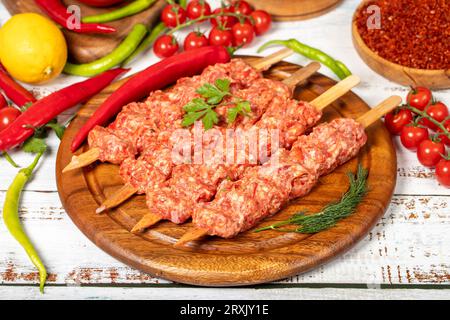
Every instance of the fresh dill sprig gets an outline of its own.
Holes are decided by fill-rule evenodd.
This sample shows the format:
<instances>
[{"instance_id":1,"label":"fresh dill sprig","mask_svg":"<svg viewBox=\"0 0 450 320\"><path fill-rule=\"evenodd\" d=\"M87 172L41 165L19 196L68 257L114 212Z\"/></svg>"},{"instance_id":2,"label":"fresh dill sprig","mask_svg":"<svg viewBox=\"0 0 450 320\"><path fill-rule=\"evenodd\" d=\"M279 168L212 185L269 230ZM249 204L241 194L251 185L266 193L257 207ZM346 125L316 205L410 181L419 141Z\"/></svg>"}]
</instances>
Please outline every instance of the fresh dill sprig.
<instances>
[{"instance_id":1,"label":"fresh dill sprig","mask_svg":"<svg viewBox=\"0 0 450 320\"><path fill-rule=\"evenodd\" d=\"M367 192L367 181L368 171L359 164L356 175L350 172L347 175L350 181L350 186L348 191L344 194L339 202L330 204L325 207L318 213L310 215L305 215L305 212L300 212L295 214L287 220L255 230L255 232L259 232L267 230L274 230L282 232L292 232L312 234L325 230L336 225L336 223L352 214ZM296 228L288 229L281 229L280 227L290 225L298 226Z\"/></svg>"}]
</instances>

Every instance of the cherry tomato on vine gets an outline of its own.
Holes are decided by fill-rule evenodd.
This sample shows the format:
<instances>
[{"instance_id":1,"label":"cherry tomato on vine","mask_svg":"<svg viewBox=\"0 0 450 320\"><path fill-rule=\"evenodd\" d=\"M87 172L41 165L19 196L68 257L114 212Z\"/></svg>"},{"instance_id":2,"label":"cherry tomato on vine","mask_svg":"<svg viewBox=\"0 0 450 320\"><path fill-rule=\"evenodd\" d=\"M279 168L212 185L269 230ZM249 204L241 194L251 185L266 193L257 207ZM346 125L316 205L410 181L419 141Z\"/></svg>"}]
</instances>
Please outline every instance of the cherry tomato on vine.
<instances>
[{"instance_id":1,"label":"cherry tomato on vine","mask_svg":"<svg viewBox=\"0 0 450 320\"><path fill-rule=\"evenodd\" d=\"M232 12L240 14L247 16L251 14L253 12L253 8L252 7L249 3L245 1L238 0L232 2L230 7L232 11Z\"/></svg>"},{"instance_id":2,"label":"cherry tomato on vine","mask_svg":"<svg viewBox=\"0 0 450 320\"><path fill-rule=\"evenodd\" d=\"M210 46L211 45L225 46L226 47L232 46L233 37L232 32L228 29L226 29L218 27L213 27L210 32L208 38Z\"/></svg>"},{"instance_id":3,"label":"cherry tomato on vine","mask_svg":"<svg viewBox=\"0 0 450 320\"><path fill-rule=\"evenodd\" d=\"M20 111L12 107L8 107L0 109L0 131L4 130L6 128L17 118L21 115Z\"/></svg>"},{"instance_id":4,"label":"cherry tomato on vine","mask_svg":"<svg viewBox=\"0 0 450 320\"><path fill-rule=\"evenodd\" d=\"M413 151L417 150L418 147L422 141L426 140L429 136L428 129L418 125L412 124L410 125L406 125L402 130L400 137L401 142L405 148L406 148Z\"/></svg>"},{"instance_id":5,"label":"cherry tomato on vine","mask_svg":"<svg viewBox=\"0 0 450 320\"><path fill-rule=\"evenodd\" d=\"M409 124L413 121L413 116L411 111L407 109L398 109L388 113L385 117L385 124L390 133L396 135L400 135L401 132L404 127Z\"/></svg>"},{"instance_id":6,"label":"cherry tomato on vine","mask_svg":"<svg viewBox=\"0 0 450 320\"><path fill-rule=\"evenodd\" d=\"M450 158L446 157L440 160L436 166L435 172L436 176L437 179L440 184L446 187L450 187Z\"/></svg>"},{"instance_id":7,"label":"cherry tomato on vine","mask_svg":"<svg viewBox=\"0 0 450 320\"><path fill-rule=\"evenodd\" d=\"M447 106L441 102L431 104L426 110L426 113L431 117L438 122L442 122L449 116L449 112ZM433 130L437 130L438 126L429 120L425 118L424 117L421 121L422 124L428 127Z\"/></svg>"},{"instance_id":8,"label":"cherry tomato on vine","mask_svg":"<svg viewBox=\"0 0 450 320\"><path fill-rule=\"evenodd\" d=\"M202 0L192 0L194 1L190 1L188 5L186 10L187 16L188 18L193 20L198 18L202 16L206 16L211 14L211 8L209 4L206 1Z\"/></svg>"},{"instance_id":9,"label":"cherry tomato on vine","mask_svg":"<svg viewBox=\"0 0 450 320\"><path fill-rule=\"evenodd\" d=\"M427 88L423 87L415 87L417 88L413 88L408 94L407 97L407 101L409 105L423 111L430 103L432 99L432 95L431 91Z\"/></svg>"},{"instance_id":10,"label":"cherry tomato on vine","mask_svg":"<svg viewBox=\"0 0 450 320\"><path fill-rule=\"evenodd\" d=\"M214 18L210 19L211 23L213 27L220 26L224 27L225 28L230 28L238 22L237 18L233 16L221 16ZM212 13L212 14L231 13L233 11L229 8L216 8Z\"/></svg>"},{"instance_id":11,"label":"cherry tomato on vine","mask_svg":"<svg viewBox=\"0 0 450 320\"><path fill-rule=\"evenodd\" d=\"M252 25L248 22L243 22L245 23L239 23L235 24L232 28L233 40L233 46L245 46L251 43L254 38L254 30Z\"/></svg>"},{"instance_id":12,"label":"cherry tomato on vine","mask_svg":"<svg viewBox=\"0 0 450 320\"><path fill-rule=\"evenodd\" d=\"M434 141L430 139L426 139L420 143L417 152L418 159L421 164L427 167L435 167L440 160L443 154L445 154L445 145L438 140Z\"/></svg>"},{"instance_id":13,"label":"cherry tomato on vine","mask_svg":"<svg viewBox=\"0 0 450 320\"><path fill-rule=\"evenodd\" d=\"M171 4L166 6L163 10L161 14L161 19L167 27L173 28L180 24L183 24L186 20L186 12L180 5L176 4Z\"/></svg>"},{"instance_id":14,"label":"cherry tomato on vine","mask_svg":"<svg viewBox=\"0 0 450 320\"><path fill-rule=\"evenodd\" d=\"M165 58L169 57L173 55L179 50L179 46L177 40L171 35L162 35L155 41L153 49L155 54L160 58Z\"/></svg>"},{"instance_id":15,"label":"cherry tomato on vine","mask_svg":"<svg viewBox=\"0 0 450 320\"><path fill-rule=\"evenodd\" d=\"M258 36L263 34L269 30L271 25L271 21L272 21L270 14L263 10L256 10L250 14L254 21L254 25L253 25L255 32L256 35Z\"/></svg>"},{"instance_id":16,"label":"cherry tomato on vine","mask_svg":"<svg viewBox=\"0 0 450 320\"><path fill-rule=\"evenodd\" d=\"M449 146L450 146L450 138L443 134L441 129L438 129L438 133L442 133L439 136L439 137L443 143ZM450 132L450 118L449 120L445 121L443 125L448 132Z\"/></svg>"},{"instance_id":17,"label":"cherry tomato on vine","mask_svg":"<svg viewBox=\"0 0 450 320\"><path fill-rule=\"evenodd\" d=\"M184 44L184 50L186 51L197 48L208 46L208 40L204 34L200 32L196 31L193 31L188 34L185 39Z\"/></svg>"},{"instance_id":18,"label":"cherry tomato on vine","mask_svg":"<svg viewBox=\"0 0 450 320\"><path fill-rule=\"evenodd\" d=\"M8 107L8 104L5 97L4 98L3 94L0 93L0 109L2 109Z\"/></svg>"}]
</instances>

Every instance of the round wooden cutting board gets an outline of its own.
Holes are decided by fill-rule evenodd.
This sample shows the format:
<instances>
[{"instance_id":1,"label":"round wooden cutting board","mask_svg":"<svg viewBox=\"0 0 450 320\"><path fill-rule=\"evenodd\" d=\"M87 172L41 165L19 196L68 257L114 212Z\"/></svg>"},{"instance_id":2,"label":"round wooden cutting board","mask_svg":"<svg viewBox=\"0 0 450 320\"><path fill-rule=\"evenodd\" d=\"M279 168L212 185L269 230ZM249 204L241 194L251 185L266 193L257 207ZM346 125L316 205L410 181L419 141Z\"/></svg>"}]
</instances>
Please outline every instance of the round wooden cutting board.
<instances>
[{"instance_id":1,"label":"round wooden cutting board","mask_svg":"<svg viewBox=\"0 0 450 320\"><path fill-rule=\"evenodd\" d=\"M233 239L207 238L182 248L174 248L173 244L191 227L191 222L180 226L166 221L141 235L130 234L131 227L149 210L145 204L145 196L135 196L117 209L102 215L95 214L95 210L104 199L118 190L122 185L116 165L97 163L87 168L62 174L61 170L71 161L70 143L76 133L96 108L119 86L118 82L95 97L84 106L66 131L58 152L56 168L58 188L61 200L68 214L81 231L100 248L126 264L156 276L183 283L207 286L231 286L255 284L277 280L298 274L314 268L342 254L363 238L382 216L389 204L396 181L396 155L390 136L380 120L368 129L369 141L357 158L338 168L335 172L321 178L318 184L308 196L294 201L270 219L266 219L260 226L268 225L287 218L297 211L318 212L326 205L339 199L348 189L347 172L356 170L359 161L369 170L369 192L354 214L343 220L331 229L312 235L266 231L257 234L250 230ZM355 118L365 113L370 108L354 93L349 93L326 110L322 120L326 121L338 117L348 117ZM310 101L333 85L335 81L317 73L306 84L296 89L295 98ZM296 71L300 66L281 62L266 73L266 77L280 79Z\"/></svg>"}]
</instances>

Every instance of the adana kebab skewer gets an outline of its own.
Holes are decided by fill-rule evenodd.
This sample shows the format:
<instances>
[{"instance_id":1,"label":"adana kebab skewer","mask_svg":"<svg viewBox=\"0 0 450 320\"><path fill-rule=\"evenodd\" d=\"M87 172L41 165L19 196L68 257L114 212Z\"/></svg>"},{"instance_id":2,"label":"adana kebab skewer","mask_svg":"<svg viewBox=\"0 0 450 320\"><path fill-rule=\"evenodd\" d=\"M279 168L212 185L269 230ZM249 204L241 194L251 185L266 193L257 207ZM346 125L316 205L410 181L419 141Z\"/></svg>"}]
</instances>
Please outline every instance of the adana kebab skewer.
<instances>
[{"instance_id":1,"label":"adana kebab skewer","mask_svg":"<svg viewBox=\"0 0 450 320\"><path fill-rule=\"evenodd\" d=\"M338 166L346 162L358 154L367 141L367 137L364 129L368 127L382 116L391 111L401 103L402 99L397 96L392 96L356 120L345 118L336 119L316 127L310 135L301 137L293 146L290 151L280 149L278 155L279 163L272 163L268 162L264 165L247 172L241 180L234 182L227 182L223 185L220 195L213 201L194 211L193 220L195 227L186 233L174 246L181 246L191 241L199 239L206 235L215 235L225 238L231 238L242 232L252 228L262 220L278 212L289 200L303 196L310 192L321 176L330 173Z\"/></svg>"},{"instance_id":2,"label":"adana kebab skewer","mask_svg":"<svg viewBox=\"0 0 450 320\"><path fill-rule=\"evenodd\" d=\"M136 193L137 193L139 189L132 185L127 183L116 193L111 197L106 199L102 204L95 212L100 213L108 209L115 207L119 205ZM300 69L289 77L282 81L290 90L292 92L298 84L303 82L312 75L320 69L320 64L316 62L313 62L308 65Z\"/></svg>"},{"instance_id":3,"label":"adana kebab skewer","mask_svg":"<svg viewBox=\"0 0 450 320\"><path fill-rule=\"evenodd\" d=\"M70 163L63 169L63 173L84 167L93 163L99 159L101 151L97 148L94 147L83 153L79 155L74 155ZM263 71L268 68L272 65L283 60L285 58L291 55L293 52L290 48L285 48L274 53L268 56L249 63L252 67L258 71Z\"/></svg>"},{"instance_id":4,"label":"adana kebab skewer","mask_svg":"<svg viewBox=\"0 0 450 320\"><path fill-rule=\"evenodd\" d=\"M350 91L354 87L361 81L357 76L351 76L337 84L328 90L320 96L311 102L309 108L313 108L320 112L331 103ZM166 216L163 217L159 214L151 213L146 215L133 227L132 232L140 232L163 219L168 219L176 223L183 223L191 216L192 208L183 206L177 211L183 211L182 218L176 214L170 218ZM299 136L304 134L307 129L312 126L305 125L302 131L297 133L294 139L297 140ZM217 185L224 180L220 179L214 189L217 193ZM237 168L238 172L240 168L245 168L242 166L238 166ZM281 147L289 147L289 145L283 145L282 143ZM206 202L209 201L209 199L202 200ZM201 184L197 186L201 189Z\"/></svg>"}]
</instances>

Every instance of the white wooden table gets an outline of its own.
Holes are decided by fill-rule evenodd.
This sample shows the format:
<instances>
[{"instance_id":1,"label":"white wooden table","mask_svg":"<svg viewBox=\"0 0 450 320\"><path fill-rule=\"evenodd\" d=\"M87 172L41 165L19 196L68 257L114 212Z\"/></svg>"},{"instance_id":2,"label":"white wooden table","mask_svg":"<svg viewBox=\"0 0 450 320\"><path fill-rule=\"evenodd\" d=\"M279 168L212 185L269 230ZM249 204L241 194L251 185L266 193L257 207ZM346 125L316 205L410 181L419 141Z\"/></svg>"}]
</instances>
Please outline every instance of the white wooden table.
<instances>
[{"instance_id":1,"label":"white wooden table","mask_svg":"<svg viewBox=\"0 0 450 320\"><path fill-rule=\"evenodd\" d=\"M63 209L56 188L54 163L59 140L52 134L48 140L50 149L41 163L33 180L26 187L21 204L21 217L26 230L39 250L50 274L45 294L41 295L36 285L37 274L21 247L13 240L0 219L0 298L27 299L37 298L44 299L64 298L71 299L194 299L330 299L379 298L384 299L439 298L450 299L450 206L450 190L438 186L431 171L420 166L414 155L398 146L398 182L392 202L385 215L369 235L346 254L333 261L313 271L271 284L246 288L203 288L184 286L144 274L117 261L96 247L77 229ZM388 81L371 71L362 61L353 48L350 32L350 26L352 14L359 1L355 0L346 0L332 12L315 19L301 22L277 23L263 39L259 38L250 48L240 50L241 54L254 54L259 45L270 39L283 39L294 37L306 43L323 49L346 63L364 82L354 91L373 106L391 94L406 95L407 88ZM0 159L0 202L2 206L5 192L16 172L4 159ZM62 76L47 86L31 88L37 95L42 96L80 79L74 77ZM151 53L134 64L133 71L137 71L156 61ZM13 158L23 166L31 162L31 157L21 152L12 152ZM442 91L435 94L450 105L450 91ZM0 3L0 23L4 23L10 16ZM287 61L303 64L307 61L299 56L291 56ZM323 67L322 73L333 76ZM70 112L60 118L67 118Z\"/></svg>"}]
</instances>

